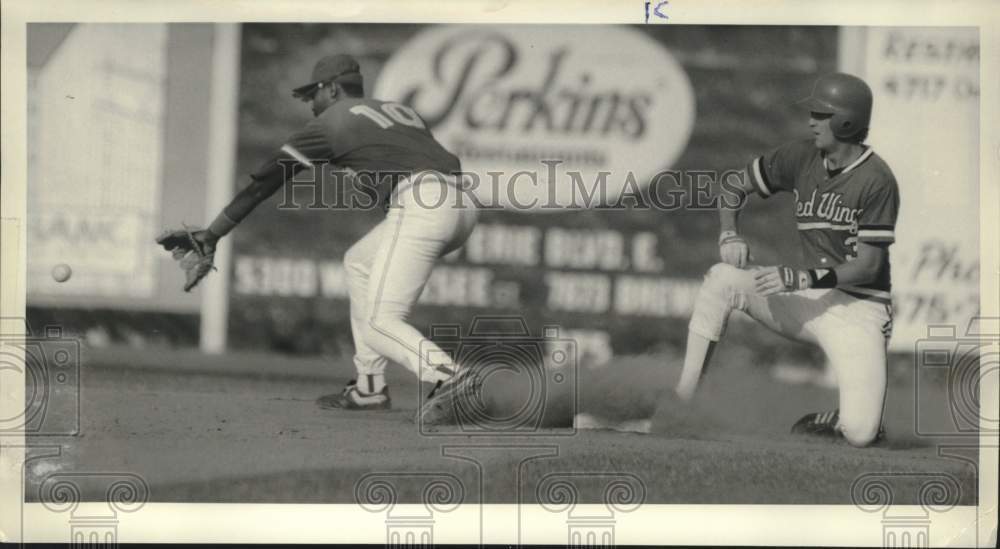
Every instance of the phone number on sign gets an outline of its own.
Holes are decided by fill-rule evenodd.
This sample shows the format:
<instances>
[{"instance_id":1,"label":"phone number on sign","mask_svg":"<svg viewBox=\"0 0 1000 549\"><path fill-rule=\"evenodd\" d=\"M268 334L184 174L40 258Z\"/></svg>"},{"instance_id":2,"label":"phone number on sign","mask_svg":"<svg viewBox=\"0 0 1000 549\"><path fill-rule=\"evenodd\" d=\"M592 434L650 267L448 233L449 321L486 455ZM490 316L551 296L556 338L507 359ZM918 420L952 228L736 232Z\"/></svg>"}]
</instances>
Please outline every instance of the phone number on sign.
<instances>
[{"instance_id":1,"label":"phone number on sign","mask_svg":"<svg viewBox=\"0 0 1000 549\"><path fill-rule=\"evenodd\" d=\"M951 77L943 75L929 74L890 74L885 79L883 83L886 92L901 99L935 101L939 100L947 93L957 100L974 99L979 97L979 83L969 78L958 76Z\"/></svg>"},{"instance_id":2,"label":"phone number on sign","mask_svg":"<svg viewBox=\"0 0 1000 549\"><path fill-rule=\"evenodd\" d=\"M979 314L980 308L980 300L978 294L973 294L962 296L950 295L943 292L908 292L894 295L894 315L899 322L922 324L956 323L963 323Z\"/></svg>"}]
</instances>

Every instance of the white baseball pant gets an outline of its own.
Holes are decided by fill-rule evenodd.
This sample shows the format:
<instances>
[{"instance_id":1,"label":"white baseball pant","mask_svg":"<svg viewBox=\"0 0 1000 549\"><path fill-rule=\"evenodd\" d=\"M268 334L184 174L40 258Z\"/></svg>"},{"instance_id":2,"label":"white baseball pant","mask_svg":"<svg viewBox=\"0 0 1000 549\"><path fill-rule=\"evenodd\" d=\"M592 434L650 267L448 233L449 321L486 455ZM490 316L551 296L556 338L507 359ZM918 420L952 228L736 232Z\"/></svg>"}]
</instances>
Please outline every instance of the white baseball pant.
<instances>
[{"instance_id":1,"label":"white baseball pant","mask_svg":"<svg viewBox=\"0 0 1000 549\"><path fill-rule=\"evenodd\" d=\"M470 198L463 195L456 178L432 172L420 172L399 183L393 193L386 218L352 246L345 254L344 262L348 280L352 334L355 345L354 363L359 376L383 374L388 359L403 365L424 381L432 382L447 379L456 369L450 356L407 322L410 311L420 296L438 258L460 247L467 239L476 225L478 212Z\"/></svg>"},{"instance_id":2,"label":"white baseball pant","mask_svg":"<svg viewBox=\"0 0 1000 549\"><path fill-rule=\"evenodd\" d=\"M720 262L710 269L700 290L689 326L690 331L716 342L724 333L729 316L734 309L743 311L772 330L792 339L818 344L826 354L839 384L840 423L838 428L852 445L863 446L874 440L880 428L886 391L886 348L891 331L892 319L891 306L874 301L856 298L836 289L813 289L761 297L755 293L754 268L743 270Z\"/></svg>"}]
</instances>

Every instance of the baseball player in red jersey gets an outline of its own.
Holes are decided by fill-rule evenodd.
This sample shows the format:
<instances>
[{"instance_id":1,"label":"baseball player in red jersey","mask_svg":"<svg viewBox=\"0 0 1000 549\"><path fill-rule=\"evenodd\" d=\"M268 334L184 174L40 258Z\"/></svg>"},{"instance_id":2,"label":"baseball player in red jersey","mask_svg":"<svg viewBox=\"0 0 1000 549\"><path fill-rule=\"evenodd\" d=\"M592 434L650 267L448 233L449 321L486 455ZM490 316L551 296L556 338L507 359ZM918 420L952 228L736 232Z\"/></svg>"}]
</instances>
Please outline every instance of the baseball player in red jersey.
<instances>
[{"instance_id":1,"label":"baseball player in red jersey","mask_svg":"<svg viewBox=\"0 0 1000 549\"><path fill-rule=\"evenodd\" d=\"M415 110L401 104L363 98L363 80L357 62L348 55L335 55L322 58L315 66L310 83L293 90L293 95L311 104L315 119L296 132L253 174L251 183L242 190L205 230L192 233L210 257L217 241L227 234L260 203L282 187L295 172L312 166L318 161L328 161L355 173L389 174L390 198L386 218L345 252L344 262L348 280L352 334L356 349L354 361L358 376L339 393L323 396L316 401L321 407L351 410L389 409L391 401L384 374L388 359L403 365L422 379L436 384L420 412L424 423L447 421L448 400L456 395L455 387L474 376L459 375L459 368L446 353L406 322L411 309L419 297L437 259L462 245L477 223L477 211L471 200L463 199L456 174L460 169L459 159L439 145Z\"/></svg>"},{"instance_id":2,"label":"baseball player in red jersey","mask_svg":"<svg viewBox=\"0 0 1000 549\"><path fill-rule=\"evenodd\" d=\"M771 329L790 338L818 344L827 355L839 385L839 409L806 415L793 426L792 432L842 436L853 446L867 446L880 436L886 385L886 348L892 325L889 255L900 202L896 181L888 165L865 143L872 106L872 92L865 82L849 74L835 73L817 79L811 97L801 101L810 112L811 139L788 143L752 160L741 180L741 191L767 197L780 192L793 192L798 231L809 269L799 270L784 266L750 266L748 243L739 234L737 223L740 209L720 208L721 232L719 243L722 262L711 267L699 292L690 324L684 366L676 391L683 400L692 398L706 366L733 310L737 308Z\"/></svg>"}]
</instances>

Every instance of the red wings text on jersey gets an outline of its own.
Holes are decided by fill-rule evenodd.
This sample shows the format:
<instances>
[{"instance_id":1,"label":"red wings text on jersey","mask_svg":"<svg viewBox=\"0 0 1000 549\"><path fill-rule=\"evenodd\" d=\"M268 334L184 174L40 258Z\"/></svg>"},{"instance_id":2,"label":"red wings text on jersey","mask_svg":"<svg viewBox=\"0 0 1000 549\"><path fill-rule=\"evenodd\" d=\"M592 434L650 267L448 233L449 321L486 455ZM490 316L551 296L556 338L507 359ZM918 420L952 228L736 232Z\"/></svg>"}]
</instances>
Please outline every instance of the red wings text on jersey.
<instances>
[{"instance_id":1,"label":"red wings text on jersey","mask_svg":"<svg viewBox=\"0 0 1000 549\"><path fill-rule=\"evenodd\" d=\"M839 172L829 173L822 153L808 139L789 143L752 160L746 171L761 196L765 198L782 191L792 192L795 197L795 213L798 229L806 260L811 268L829 268L854 259L857 255L857 242L863 242L888 246L894 242L894 230L899 210L899 196L897 184L889 166L868 147L857 160ZM874 282L866 285L839 288L853 296L889 303L891 284L888 260Z\"/></svg>"}]
</instances>

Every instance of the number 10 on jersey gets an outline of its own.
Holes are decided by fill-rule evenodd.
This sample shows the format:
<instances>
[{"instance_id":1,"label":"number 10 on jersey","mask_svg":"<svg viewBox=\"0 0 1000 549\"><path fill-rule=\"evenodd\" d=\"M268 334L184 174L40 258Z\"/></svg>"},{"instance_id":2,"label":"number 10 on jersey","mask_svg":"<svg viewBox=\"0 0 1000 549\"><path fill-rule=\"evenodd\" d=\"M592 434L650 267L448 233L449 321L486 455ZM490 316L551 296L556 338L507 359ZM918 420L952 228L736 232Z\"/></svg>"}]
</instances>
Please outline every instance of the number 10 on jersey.
<instances>
[{"instance_id":1,"label":"number 10 on jersey","mask_svg":"<svg viewBox=\"0 0 1000 549\"><path fill-rule=\"evenodd\" d=\"M398 103L385 103L379 106L382 113L367 105L356 105L350 108L350 112L355 115L364 116L375 123L383 129L388 129L396 123L420 129L425 129L425 124L416 112L411 108Z\"/></svg>"}]
</instances>

